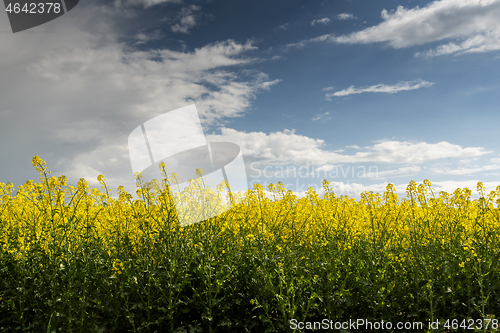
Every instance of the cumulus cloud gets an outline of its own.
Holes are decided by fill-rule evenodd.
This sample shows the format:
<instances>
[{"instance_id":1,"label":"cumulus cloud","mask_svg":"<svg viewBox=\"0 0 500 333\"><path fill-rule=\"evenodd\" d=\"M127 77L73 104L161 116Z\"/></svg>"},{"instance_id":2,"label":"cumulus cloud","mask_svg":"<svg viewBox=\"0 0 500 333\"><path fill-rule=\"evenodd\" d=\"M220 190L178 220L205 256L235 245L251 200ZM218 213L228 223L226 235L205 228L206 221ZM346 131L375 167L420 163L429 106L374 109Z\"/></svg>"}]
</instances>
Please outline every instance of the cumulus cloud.
<instances>
[{"instance_id":1,"label":"cumulus cloud","mask_svg":"<svg viewBox=\"0 0 500 333\"><path fill-rule=\"evenodd\" d=\"M318 24L325 25L329 24L330 20L329 18L321 18L323 19L314 20L311 22L311 26L313 26L313 27Z\"/></svg>"},{"instance_id":2,"label":"cumulus cloud","mask_svg":"<svg viewBox=\"0 0 500 333\"><path fill-rule=\"evenodd\" d=\"M338 195L347 195L359 199L362 192L367 192L382 193L386 191L386 187L390 182L386 182L367 185L354 182L333 181L335 182L329 182L334 191ZM478 198L479 196L476 189L479 180L453 180L451 181L444 181L432 182L432 187L436 194L442 191L446 192L450 194L460 187L462 189L467 188L472 191L472 198ZM406 190L408 183L397 183L399 184L394 184L396 191L402 199L407 199ZM486 194L495 189L499 183L493 182L483 182ZM306 193L300 193L300 196L304 196Z\"/></svg>"},{"instance_id":3,"label":"cumulus cloud","mask_svg":"<svg viewBox=\"0 0 500 333\"><path fill-rule=\"evenodd\" d=\"M343 20L355 19L356 18L353 14L347 13L340 13L342 14L338 14L337 17L338 19Z\"/></svg>"},{"instance_id":4,"label":"cumulus cloud","mask_svg":"<svg viewBox=\"0 0 500 333\"><path fill-rule=\"evenodd\" d=\"M469 158L492 153L481 147L463 147L444 141L436 143L397 141L382 141L370 146L366 147L352 155L342 154L338 151L330 151L323 148L325 144L323 140L296 134L294 130L287 130L268 134L261 132L245 132L223 127L220 135L211 135L207 137L209 141L225 141L237 143L242 147L243 152L250 162L257 161L264 163L284 164L291 163L298 165L317 165L370 162L404 164L418 164L444 158Z\"/></svg>"},{"instance_id":5,"label":"cumulus cloud","mask_svg":"<svg viewBox=\"0 0 500 333\"><path fill-rule=\"evenodd\" d=\"M388 11L384 9L381 14L383 20L380 24L346 35L338 36L334 34L329 34L288 45L301 47L310 42L323 42L361 44L380 42L386 43L396 49L437 42L445 42L434 49L417 53L416 56L436 56L448 54L476 53L500 50L500 0L443 0L439 1L433 1L424 7L417 7L409 9L399 5L396 10Z\"/></svg>"},{"instance_id":6,"label":"cumulus cloud","mask_svg":"<svg viewBox=\"0 0 500 333\"><path fill-rule=\"evenodd\" d=\"M478 197L477 190L477 183L482 180L449 180L447 181L443 181L433 182L432 185L433 188L436 188L437 191L444 191L448 193L453 193L456 189L461 188L467 188L471 190L474 197ZM486 192L493 190L499 185L498 182L483 182Z\"/></svg>"},{"instance_id":7,"label":"cumulus cloud","mask_svg":"<svg viewBox=\"0 0 500 333\"><path fill-rule=\"evenodd\" d=\"M329 181L330 187L337 196L346 195L352 198L359 200L362 192L384 193L388 184L393 183L396 191L402 200L409 200L406 190L408 183L402 183L384 182L367 185L356 182L342 181ZM436 194L442 191L446 192L450 194L460 187L462 189L467 188L472 191L471 199L479 198L476 188L479 180L454 180L452 181L444 181L432 182L432 186L431 186ZM496 182L483 182L486 193L495 190L498 185ZM311 187L320 195L320 197L324 195L324 191L321 187L321 183L310 183ZM299 198L306 197L305 188L307 186L302 186L303 191L296 191L292 190L293 194ZM264 191L267 196L272 199L273 197L272 192ZM289 186L293 189L297 189L297 186Z\"/></svg>"},{"instance_id":8,"label":"cumulus cloud","mask_svg":"<svg viewBox=\"0 0 500 333\"><path fill-rule=\"evenodd\" d=\"M95 6L82 2L78 16L70 20L54 20L42 28L57 30L58 34L5 34L0 47L0 66L3 70L0 81L0 151L10 158L0 160L0 182L12 181L16 185L38 177L30 163L32 157L38 155L46 161L49 169L56 175L65 174L73 185L81 177L88 177L90 185L98 185L95 176L101 172L108 178L111 189L123 184L131 192L136 191L128 155L127 138L133 129L151 118L186 105L196 104L205 127L217 126L231 118L243 115L259 92L268 90L280 80L272 80L264 73L257 71L246 74L240 68L257 60L248 54L258 49L251 41L241 43L231 40L210 43L189 51L181 52L163 48L139 50L121 40L122 32L112 23L121 18L102 12L96 13ZM132 42L150 38L136 34ZM1 26L5 31L10 27Z\"/></svg>"},{"instance_id":9,"label":"cumulus cloud","mask_svg":"<svg viewBox=\"0 0 500 333\"><path fill-rule=\"evenodd\" d=\"M459 160L459 163L462 164L471 164L477 161L479 159L477 158L471 158L469 159L463 159ZM493 158L491 161L493 162Z\"/></svg>"},{"instance_id":10,"label":"cumulus cloud","mask_svg":"<svg viewBox=\"0 0 500 333\"><path fill-rule=\"evenodd\" d=\"M360 159L366 161L377 161L387 163L423 163L432 160L443 158L463 158L481 156L492 152L488 151L481 147L471 147L463 148L459 145L455 145L445 141L437 143L431 143L421 142L417 143L396 141L382 141L369 148L370 152L358 152L355 156Z\"/></svg>"},{"instance_id":11,"label":"cumulus cloud","mask_svg":"<svg viewBox=\"0 0 500 333\"><path fill-rule=\"evenodd\" d=\"M143 111L156 109L160 112L170 107L174 108L182 102L190 100L197 103L205 121L215 122L225 117L239 116L244 109L249 106L255 92L260 89L267 89L278 81L269 81L264 73L253 76L252 82L239 81L235 74L224 69L230 66L247 64L255 60L244 56L245 52L256 49L251 42L240 44L230 40L206 45L191 52L179 52L166 49L143 51L127 51L117 44L112 44L99 48L93 48L49 51L27 67L33 75L48 80L62 92L70 90L72 85L84 85L87 93L95 93L105 85L110 98L114 94L124 94L123 99L130 100L135 98ZM219 87L216 91L206 87L206 83Z\"/></svg>"},{"instance_id":12,"label":"cumulus cloud","mask_svg":"<svg viewBox=\"0 0 500 333\"><path fill-rule=\"evenodd\" d=\"M385 182L367 185L355 182L330 181L330 185L336 195L347 195L354 198L359 199L362 192L367 192L382 193L386 191L386 187L391 182ZM435 193L442 191L449 193L453 193L458 188L469 188L472 192L472 197L478 199L479 195L476 190L477 182L480 180L465 180L463 181L458 180L454 181L441 181L431 183ZM409 183L399 183L394 184L396 191L402 199L408 199L406 195L406 189ZM499 183L491 182L483 182L487 194L490 191L495 190ZM293 193L300 197L305 196L305 192ZM323 194L323 190L319 190L318 193Z\"/></svg>"},{"instance_id":13,"label":"cumulus cloud","mask_svg":"<svg viewBox=\"0 0 500 333\"><path fill-rule=\"evenodd\" d=\"M500 165L486 165L481 167L469 168L461 167L456 169L444 168L433 168L429 170L434 174L458 175L467 175L476 173L480 172L498 170L500 169Z\"/></svg>"},{"instance_id":14,"label":"cumulus cloud","mask_svg":"<svg viewBox=\"0 0 500 333\"><path fill-rule=\"evenodd\" d=\"M442 191L452 194L456 189L460 188L462 189L467 188L472 191L472 197L475 198L479 197L479 196L476 190L477 184L481 180L451 180L447 181L440 181L432 182L431 186L436 194ZM388 182L385 182L363 187L360 183L358 187L354 186L349 189L348 184L343 187L347 187L350 192L357 194L361 193L360 188L363 191L372 191L376 193L381 193L385 191L388 184ZM398 184L395 184L396 192L401 194L402 198L406 198L406 189L409 183L402 183ZM494 182L483 182L487 193L492 190L495 190L499 183Z\"/></svg>"},{"instance_id":15,"label":"cumulus cloud","mask_svg":"<svg viewBox=\"0 0 500 333\"><path fill-rule=\"evenodd\" d=\"M389 176L404 176L413 175L421 171L421 167L417 166L410 166L408 167L404 167L396 169L383 171L378 171L378 168L376 171L372 172L371 171L362 175L359 176L362 178L367 178L378 179L385 178Z\"/></svg>"},{"instance_id":16,"label":"cumulus cloud","mask_svg":"<svg viewBox=\"0 0 500 333\"><path fill-rule=\"evenodd\" d=\"M380 84L368 87L362 88L355 88L353 85L346 89L332 93L329 93L325 95L327 99L331 99L333 97L345 96L367 92L384 93L396 93L400 91L404 91L413 90L425 87L431 87L434 83L423 80L419 80L411 81L403 81L398 83L394 85L388 85ZM326 88L322 90L329 90L329 88Z\"/></svg>"},{"instance_id":17,"label":"cumulus cloud","mask_svg":"<svg viewBox=\"0 0 500 333\"><path fill-rule=\"evenodd\" d=\"M319 173L324 172L328 172L334 170L335 170L336 166L331 164L327 164L316 168L316 172Z\"/></svg>"}]
</instances>

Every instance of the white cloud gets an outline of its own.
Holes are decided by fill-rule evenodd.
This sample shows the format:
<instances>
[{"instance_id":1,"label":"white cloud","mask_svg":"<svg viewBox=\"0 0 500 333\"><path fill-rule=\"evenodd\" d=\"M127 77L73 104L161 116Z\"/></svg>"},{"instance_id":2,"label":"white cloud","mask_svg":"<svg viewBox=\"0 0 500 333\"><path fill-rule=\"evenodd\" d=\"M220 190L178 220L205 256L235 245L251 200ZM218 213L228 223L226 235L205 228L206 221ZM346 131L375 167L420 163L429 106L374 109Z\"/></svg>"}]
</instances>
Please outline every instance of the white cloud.
<instances>
[{"instance_id":1,"label":"white cloud","mask_svg":"<svg viewBox=\"0 0 500 333\"><path fill-rule=\"evenodd\" d=\"M423 142L417 143L394 141L383 141L370 148L371 152L359 152L355 155L361 159L369 161L378 161L388 163L421 163L432 160L443 158L460 158L480 156L490 153L481 147L472 147L462 148L461 146L452 144L445 141L433 144Z\"/></svg>"},{"instance_id":2,"label":"white cloud","mask_svg":"<svg viewBox=\"0 0 500 333\"><path fill-rule=\"evenodd\" d=\"M289 46L303 47L308 42L323 42L361 44L384 42L397 49L436 42L445 42L434 49L417 53L416 56L436 56L448 54L476 53L500 50L500 0L442 0L429 2L424 8L417 7L409 9L399 5L395 11L383 10L381 14L383 22L377 25L347 35L337 36L333 34L329 34L288 45Z\"/></svg>"},{"instance_id":3,"label":"white cloud","mask_svg":"<svg viewBox=\"0 0 500 333\"><path fill-rule=\"evenodd\" d=\"M353 85L346 89L332 93L326 94L326 98L329 99L335 96L345 96L367 92L388 93L396 93L400 91L404 91L413 90L425 87L431 87L434 83L423 80L419 80L411 81L403 81L398 83L394 85L388 85L380 84L368 87L362 88L355 88ZM324 90L329 88L325 88Z\"/></svg>"},{"instance_id":4,"label":"white cloud","mask_svg":"<svg viewBox=\"0 0 500 333\"><path fill-rule=\"evenodd\" d=\"M479 156L491 153L480 147L469 147L465 148L443 141L438 143L389 141L381 141L369 147L364 147L365 151L359 151L352 155L340 154L341 151L331 151L323 149L324 141L297 134L292 129L268 134L261 132L243 132L228 128L222 128L220 135L213 135L207 136L208 141L227 141L239 144L249 163L256 161L263 163L284 164L292 163L296 165L320 165L346 163L359 163L364 162L406 164L418 164L433 160L445 158L467 158Z\"/></svg>"},{"instance_id":5,"label":"white cloud","mask_svg":"<svg viewBox=\"0 0 500 333\"><path fill-rule=\"evenodd\" d=\"M389 183L393 183L400 199L409 200L406 191L409 181L407 182L396 184L393 182L385 182L367 185L355 182L334 181L330 180L330 186L337 196L346 195L359 200L361 192L371 192L381 194L385 192L386 188ZM435 197L442 191L452 194L458 188L462 189L467 188L472 191L471 199L480 197L477 191L477 184L480 180L450 180L446 181L439 181L431 182ZM308 186L312 186L321 197L324 193L321 182L305 183L305 184L289 182L284 184L288 189L292 189L293 194L300 198L305 196L305 190ZM500 185L498 182L483 182L486 195L491 191L496 190L496 187ZM419 185L423 183L423 179L417 182ZM273 194L268 192L267 193L271 199Z\"/></svg>"},{"instance_id":6,"label":"white cloud","mask_svg":"<svg viewBox=\"0 0 500 333\"><path fill-rule=\"evenodd\" d=\"M189 30L197 25L197 19L200 17L194 13L202 9L200 6L192 5L191 6L182 8L182 9L178 16L178 23L177 23L171 27L172 31L175 32L188 33Z\"/></svg>"},{"instance_id":7,"label":"white cloud","mask_svg":"<svg viewBox=\"0 0 500 333\"><path fill-rule=\"evenodd\" d=\"M472 192L472 197L478 197L477 188L476 190L477 184L480 180L449 180L447 181L440 181L432 182L431 188L432 187L436 196L437 196L439 192L443 191L449 194L453 193L456 189L461 188L469 188ZM367 191L372 191L376 193L381 193L385 192L388 182L383 183L375 184L365 187ZM406 193L406 189L409 183L402 183L400 184L395 184L396 192L400 194L400 198L407 198ZM483 182L487 193L490 191L495 189L499 184L498 182ZM423 183L423 179L419 183Z\"/></svg>"},{"instance_id":8,"label":"white cloud","mask_svg":"<svg viewBox=\"0 0 500 333\"><path fill-rule=\"evenodd\" d=\"M392 182L385 182L367 185L354 182L330 181L330 185L336 195L347 195L351 197L359 199L362 192L372 192L381 194L385 192L387 185ZM469 188L472 192L472 198L479 198L476 187L479 180L473 180L457 181L453 180L451 181L444 181L432 182L432 187L436 196L442 191L452 194L457 188ZM408 183L401 183L399 184L394 184L396 191L401 199L407 199L406 190ZM488 193L496 188L500 184L497 182L483 182L485 188L485 192ZM304 191L295 194L301 197L305 195ZM325 192L321 190L322 191L316 191L322 194ZM422 183L423 179L419 183Z\"/></svg>"},{"instance_id":9,"label":"white cloud","mask_svg":"<svg viewBox=\"0 0 500 333\"><path fill-rule=\"evenodd\" d=\"M318 24L326 25L329 24L330 20L329 18L321 18L323 19L314 20L311 22L311 26L314 26Z\"/></svg>"},{"instance_id":10,"label":"white cloud","mask_svg":"<svg viewBox=\"0 0 500 333\"><path fill-rule=\"evenodd\" d=\"M431 188L432 187L436 196L442 191L451 194L457 189L462 189L467 188L473 191L471 195L472 199L480 197L477 191L477 183L481 180L449 180L447 181L440 181L432 182ZM372 191L376 193L382 193L386 190L387 182L383 183L371 185L371 189L365 187L367 191ZM396 192L400 194L400 198L408 199L406 195L406 189L409 183L402 183L400 184L395 184ZM495 190L498 185L500 185L498 182L483 182L485 188L485 192L488 193L493 190Z\"/></svg>"},{"instance_id":11,"label":"white cloud","mask_svg":"<svg viewBox=\"0 0 500 333\"><path fill-rule=\"evenodd\" d=\"M451 180L447 181L440 181L432 183L432 187L436 189L437 192L444 191L450 194L454 192L457 188L467 188L471 190L473 196L477 197L477 183L482 180L464 180L462 181ZM500 184L499 182L483 182L485 187L486 193L496 189Z\"/></svg>"},{"instance_id":12,"label":"white cloud","mask_svg":"<svg viewBox=\"0 0 500 333\"><path fill-rule=\"evenodd\" d=\"M476 158L462 159L458 161L461 164L471 164L477 161L478 160L477 156Z\"/></svg>"},{"instance_id":13,"label":"white cloud","mask_svg":"<svg viewBox=\"0 0 500 333\"><path fill-rule=\"evenodd\" d=\"M38 177L30 162L35 154L47 161L47 166L55 175L66 174L73 185L80 177L91 177L90 184L98 173L104 174L113 189L122 184L131 192L136 191L128 155L127 137L135 127L160 114L195 103L201 115L204 126L214 126L245 113L258 93L269 89L280 80L270 80L265 73L254 71L249 74L242 73L241 67L257 60L247 55L258 48L251 41L244 43L228 40L205 45L191 51L181 52L161 48L139 51L121 40L122 34L113 23L122 18L96 11L94 6L82 3L78 16L70 20L53 20L42 28L56 30L58 34L5 34L0 45L0 66L3 70L0 80L0 151L10 158L0 160L0 182L12 181L16 185Z\"/></svg>"},{"instance_id":14,"label":"white cloud","mask_svg":"<svg viewBox=\"0 0 500 333\"><path fill-rule=\"evenodd\" d=\"M500 165L487 165L483 166L474 168L467 168L461 167L456 169L444 168L433 168L429 170L434 174L458 175L467 175L480 172L498 170L500 169Z\"/></svg>"},{"instance_id":15,"label":"white cloud","mask_svg":"<svg viewBox=\"0 0 500 333\"><path fill-rule=\"evenodd\" d=\"M368 185L365 185L357 183L345 183L341 181L339 182L329 182L337 195L348 195L355 198L360 198L360 193L373 191L372 192L381 194L385 192L387 185L392 182L386 182ZM446 192L449 194L453 193L456 189L460 188L462 189L467 188L472 191L472 198L478 198L479 196L477 189L477 183L481 180L451 180L449 181L442 181L432 182L431 188L432 187L436 196L442 191ZM398 184L394 184L396 191L399 195L400 199L407 199L406 190L408 183L402 183ZM496 188L500 184L497 182L483 182L485 188L485 192L488 193ZM423 178L422 181L418 182L419 184L423 182Z\"/></svg>"},{"instance_id":16,"label":"white cloud","mask_svg":"<svg viewBox=\"0 0 500 333\"><path fill-rule=\"evenodd\" d=\"M319 173L324 172L328 172L333 170L337 167L336 166L331 164L327 164L325 165L324 165L315 169L316 172Z\"/></svg>"},{"instance_id":17,"label":"white cloud","mask_svg":"<svg viewBox=\"0 0 500 333\"><path fill-rule=\"evenodd\" d=\"M362 178L370 178L377 179L384 178L388 176L403 176L412 175L421 171L421 167L417 166L412 166L408 167L404 167L392 170L380 171L372 172L364 173L366 174L359 176Z\"/></svg>"},{"instance_id":18,"label":"white cloud","mask_svg":"<svg viewBox=\"0 0 500 333\"><path fill-rule=\"evenodd\" d=\"M245 52L256 49L251 42L240 44L230 40L207 45L190 53L166 50L136 51L126 51L120 46L111 44L101 48L93 48L49 51L37 61L28 66L32 74L51 81L52 87L59 87L60 91L72 94L77 93L70 88L75 85L86 87L86 93L95 93L105 85L110 99L114 93L125 94L122 98L128 100L139 98L140 109L144 112L156 109L157 114L172 107L174 109L188 100L196 103L206 122L214 123L226 117L239 116L250 104L255 92L262 89L266 90L280 80L269 81L264 73L254 75L252 82L243 82L233 73L223 69L229 66L248 64L255 59L243 57ZM205 83L217 86L218 90L214 91L205 87Z\"/></svg>"},{"instance_id":19,"label":"white cloud","mask_svg":"<svg viewBox=\"0 0 500 333\"><path fill-rule=\"evenodd\" d=\"M356 18L353 14L347 13L340 13L342 14L338 14L337 17L338 19L343 20L356 19Z\"/></svg>"},{"instance_id":20,"label":"white cloud","mask_svg":"<svg viewBox=\"0 0 500 333\"><path fill-rule=\"evenodd\" d=\"M347 145L346 148L358 149L362 149L357 145Z\"/></svg>"},{"instance_id":21,"label":"white cloud","mask_svg":"<svg viewBox=\"0 0 500 333\"><path fill-rule=\"evenodd\" d=\"M142 44L146 43L150 41L157 40L161 39L163 36L161 32L162 31L157 30L152 32L145 34L147 33L140 32L135 35L134 38L135 39L137 40L136 44Z\"/></svg>"}]
</instances>

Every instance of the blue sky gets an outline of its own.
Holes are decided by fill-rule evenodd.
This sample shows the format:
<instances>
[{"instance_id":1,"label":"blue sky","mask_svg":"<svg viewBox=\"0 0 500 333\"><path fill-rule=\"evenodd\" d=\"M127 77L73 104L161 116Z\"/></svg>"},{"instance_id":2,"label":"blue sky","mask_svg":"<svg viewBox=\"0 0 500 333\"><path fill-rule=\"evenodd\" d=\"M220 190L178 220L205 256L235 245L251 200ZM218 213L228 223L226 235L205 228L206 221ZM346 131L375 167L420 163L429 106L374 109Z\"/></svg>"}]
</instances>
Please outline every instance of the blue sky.
<instances>
[{"instance_id":1,"label":"blue sky","mask_svg":"<svg viewBox=\"0 0 500 333\"><path fill-rule=\"evenodd\" d=\"M138 125L162 113L195 103L200 113L208 140L236 142L242 147L250 183L284 182L288 188L300 194L308 186L319 187L323 178L329 179L338 193L358 197L361 191L382 192L388 183L394 183L402 194L410 180L430 179L438 191L466 187L475 190L476 181L483 181L489 191L500 184L500 149L498 137L500 82L500 0L382 1L230 1L118 0L111 2L81 0L78 6L63 17L25 32L10 34L6 13L0 14L0 153L0 182L13 182L16 186L38 177L30 165L31 157L40 155L54 175L66 174L72 184L83 176L93 186L97 185L96 175L104 174L114 190L121 184L132 193L135 189L127 150L127 136Z\"/></svg>"}]
</instances>

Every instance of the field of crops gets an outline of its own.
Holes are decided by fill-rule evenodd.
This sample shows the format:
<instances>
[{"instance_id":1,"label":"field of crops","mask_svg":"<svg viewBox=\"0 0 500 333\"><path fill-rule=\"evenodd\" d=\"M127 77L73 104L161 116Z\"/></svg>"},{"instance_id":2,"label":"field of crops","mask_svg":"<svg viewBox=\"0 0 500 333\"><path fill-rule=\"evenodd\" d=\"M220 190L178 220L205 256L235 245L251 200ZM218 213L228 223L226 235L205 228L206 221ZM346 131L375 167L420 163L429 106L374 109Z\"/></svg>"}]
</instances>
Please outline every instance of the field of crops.
<instances>
[{"instance_id":1,"label":"field of crops","mask_svg":"<svg viewBox=\"0 0 500 333\"><path fill-rule=\"evenodd\" d=\"M311 189L300 199L284 189L282 184L270 185L267 196L262 186L256 186L238 206L209 220L184 227L179 226L173 200L168 190L168 174L160 186L140 186L137 201L120 186L113 200L103 176L98 176L103 190L89 189L86 181L81 179L76 187L67 186L65 177L50 177L43 161L35 156L33 163L40 175L40 182L29 182L20 187L15 196L12 184L0 184L0 332L290 332L291 322L340 321L362 319L376 321L430 321L452 319L488 319L498 328L500 281L500 187L487 194L478 182L479 199L471 199L470 189L458 189L452 193L435 193L429 181L420 184L409 182L406 198L399 198L392 183L383 194L362 193L360 201L344 196L336 197L327 180L323 182L325 193L321 197Z\"/></svg>"}]
</instances>

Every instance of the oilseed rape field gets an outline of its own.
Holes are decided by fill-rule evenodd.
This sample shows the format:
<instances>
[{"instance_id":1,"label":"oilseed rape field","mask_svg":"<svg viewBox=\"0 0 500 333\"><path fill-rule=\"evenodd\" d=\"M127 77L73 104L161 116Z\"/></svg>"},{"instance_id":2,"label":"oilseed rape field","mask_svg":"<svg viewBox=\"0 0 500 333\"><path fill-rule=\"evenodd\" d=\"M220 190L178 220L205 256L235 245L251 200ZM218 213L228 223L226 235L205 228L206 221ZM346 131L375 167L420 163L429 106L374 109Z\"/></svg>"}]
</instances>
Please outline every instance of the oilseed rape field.
<instances>
[{"instance_id":1,"label":"oilseed rape field","mask_svg":"<svg viewBox=\"0 0 500 333\"><path fill-rule=\"evenodd\" d=\"M482 183L477 184L479 199L472 199L470 189L457 189L452 193L436 192L428 179L421 184L410 181L405 198L399 197L391 183L382 194L363 192L360 200L335 194L327 180L323 181L324 194L320 195L311 188L299 199L281 183L264 188L256 184L235 207L205 221L181 227L169 186L175 183L175 176L167 173L161 182L143 183L138 175L138 200L119 186L114 199L103 175L98 177L103 190L91 189L83 178L75 187L66 185L66 176L52 177L40 157L33 157L33 165L40 174L40 182L29 181L15 190L12 184L0 184L0 332L306 332L291 323L357 320L395 322L424 322L440 322L440 331L467 331L459 325L464 320L489 320L489 332L498 329L500 281L500 187L486 194ZM458 319L456 327L445 327L446 319ZM332 326L321 331L349 332Z\"/></svg>"}]
</instances>

